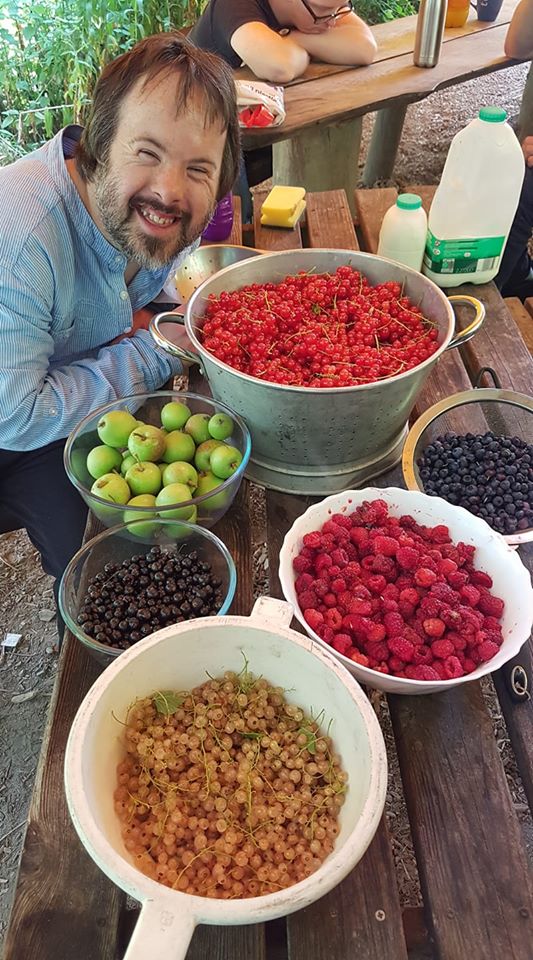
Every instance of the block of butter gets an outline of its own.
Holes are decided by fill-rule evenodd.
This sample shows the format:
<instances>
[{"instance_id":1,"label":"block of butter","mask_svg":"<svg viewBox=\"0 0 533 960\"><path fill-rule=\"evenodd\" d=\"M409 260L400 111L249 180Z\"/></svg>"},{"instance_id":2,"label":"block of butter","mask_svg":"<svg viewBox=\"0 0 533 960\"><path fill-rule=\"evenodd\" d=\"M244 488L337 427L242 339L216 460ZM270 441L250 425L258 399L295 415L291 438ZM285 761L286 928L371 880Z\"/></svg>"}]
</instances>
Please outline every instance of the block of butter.
<instances>
[{"instance_id":1,"label":"block of butter","mask_svg":"<svg viewBox=\"0 0 533 960\"><path fill-rule=\"evenodd\" d=\"M305 189L301 187L279 186L273 187L261 207L261 224L278 227L293 228L305 210Z\"/></svg>"}]
</instances>

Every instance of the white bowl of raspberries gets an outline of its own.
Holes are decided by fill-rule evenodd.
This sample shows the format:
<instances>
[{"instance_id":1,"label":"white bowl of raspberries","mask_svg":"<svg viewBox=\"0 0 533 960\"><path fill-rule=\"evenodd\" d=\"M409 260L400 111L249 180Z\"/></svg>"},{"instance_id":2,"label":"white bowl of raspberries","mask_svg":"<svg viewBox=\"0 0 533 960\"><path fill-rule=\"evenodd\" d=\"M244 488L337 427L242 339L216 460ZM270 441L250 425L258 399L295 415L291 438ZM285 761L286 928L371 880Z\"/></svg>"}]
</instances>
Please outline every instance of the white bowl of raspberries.
<instances>
[{"instance_id":1,"label":"white bowl of raspberries","mask_svg":"<svg viewBox=\"0 0 533 960\"><path fill-rule=\"evenodd\" d=\"M517 554L487 523L443 499L397 488L369 488L335 494L308 508L287 533L280 554L280 580L285 598L294 606L295 614L310 637L333 652L360 682L391 693L416 694L439 692L494 671L516 655L529 636L533 622L533 591L530 575Z\"/></svg>"}]
</instances>

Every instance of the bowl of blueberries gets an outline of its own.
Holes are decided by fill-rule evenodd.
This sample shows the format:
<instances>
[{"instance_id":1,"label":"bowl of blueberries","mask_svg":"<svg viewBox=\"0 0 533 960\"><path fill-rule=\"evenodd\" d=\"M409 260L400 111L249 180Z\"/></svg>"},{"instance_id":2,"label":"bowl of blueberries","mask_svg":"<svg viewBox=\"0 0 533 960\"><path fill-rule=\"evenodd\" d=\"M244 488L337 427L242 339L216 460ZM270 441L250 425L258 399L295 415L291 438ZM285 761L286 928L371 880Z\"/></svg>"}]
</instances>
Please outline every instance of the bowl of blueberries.
<instances>
[{"instance_id":1,"label":"bowl of blueberries","mask_svg":"<svg viewBox=\"0 0 533 960\"><path fill-rule=\"evenodd\" d=\"M151 521L136 520L106 530L83 545L65 569L59 589L59 608L67 627L99 662L105 667L124 651L143 638L168 625L207 616L222 615L228 612L236 589L236 570L232 557L222 541L207 529L184 521L170 520L155 516Z\"/></svg>"},{"instance_id":2,"label":"bowl of blueberries","mask_svg":"<svg viewBox=\"0 0 533 960\"><path fill-rule=\"evenodd\" d=\"M484 520L511 545L515 546L533 540L533 398L503 389L497 388L476 388L458 393L434 405L418 418L410 430L403 450L402 465L404 480L408 489L421 491L431 496L439 496L451 504L460 506Z\"/></svg>"}]
</instances>

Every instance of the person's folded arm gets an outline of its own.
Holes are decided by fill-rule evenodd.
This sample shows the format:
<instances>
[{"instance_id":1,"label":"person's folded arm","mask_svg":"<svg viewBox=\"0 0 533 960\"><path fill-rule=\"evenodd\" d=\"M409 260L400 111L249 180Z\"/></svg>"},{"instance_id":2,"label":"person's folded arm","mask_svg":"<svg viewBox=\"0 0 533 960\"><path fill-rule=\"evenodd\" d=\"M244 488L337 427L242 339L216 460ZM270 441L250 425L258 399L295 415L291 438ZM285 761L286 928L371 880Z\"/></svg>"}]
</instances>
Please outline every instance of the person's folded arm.
<instances>
[{"instance_id":1,"label":"person's folded arm","mask_svg":"<svg viewBox=\"0 0 533 960\"><path fill-rule=\"evenodd\" d=\"M364 21L352 13L336 21L330 29L322 33L304 33L292 30L290 35L295 42L306 50L311 59L333 64L352 65L368 65L373 62L377 50L377 46L373 33Z\"/></svg>"},{"instance_id":2,"label":"person's folded arm","mask_svg":"<svg viewBox=\"0 0 533 960\"><path fill-rule=\"evenodd\" d=\"M304 48L290 36L281 36L261 22L248 22L237 28L231 37L231 46L242 60L254 73L258 78L274 83L286 83L301 75L309 64L309 55Z\"/></svg>"},{"instance_id":3,"label":"person's folded arm","mask_svg":"<svg viewBox=\"0 0 533 960\"><path fill-rule=\"evenodd\" d=\"M533 59L533 0L522 0L515 10L504 41L504 51L507 56L518 59Z\"/></svg>"},{"instance_id":4,"label":"person's folded arm","mask_svg":"<svg viewBox=\"0 0 533 960\"><path fill-rule=\"evenodd\" d=\"M30 278L21 278L12 270L9 283L3 284L0 319L0 449L21 450L34 449L66 436L81 419L96 407L124 396L156 390L181 369L181 363L156 348L149 333L143 330L113 346L102 346L86 358L50 369L49 364L56 347L51 333L50 292L45 293L46 284L31 285Z\"/></svg>"}]
</instances>

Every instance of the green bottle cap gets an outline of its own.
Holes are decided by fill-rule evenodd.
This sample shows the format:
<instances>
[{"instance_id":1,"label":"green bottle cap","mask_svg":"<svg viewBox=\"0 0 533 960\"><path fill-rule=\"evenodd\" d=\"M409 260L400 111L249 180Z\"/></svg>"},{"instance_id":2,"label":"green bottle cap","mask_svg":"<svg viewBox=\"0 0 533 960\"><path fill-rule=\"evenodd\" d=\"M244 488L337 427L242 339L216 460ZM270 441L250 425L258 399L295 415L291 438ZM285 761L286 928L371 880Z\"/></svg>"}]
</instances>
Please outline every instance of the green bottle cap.
<instances>
[{"instance_id":1,"label":"green bottle cap","mask_svg":"<svg viewBox=\"0 0 533 960\"><path fill-rule=\"evenodd\" d=\"M488 106L480 109L478 115L481 120L491 123L499 123L504 122L507 118L507 113L503 108L496 106Z\"/></svg>"},{"instance_id":2,"label":"green bottle cap","mask_svg":"<svg viewBox=\"0 0 533 960\"><path fill-rule=\"evenodd\" d=\"M404 194L400 194L397 199L396 204L400 209L413 210L420 208L423 205L420 196L414 194L406 193Z\"/></svg>"}]
</instances>

